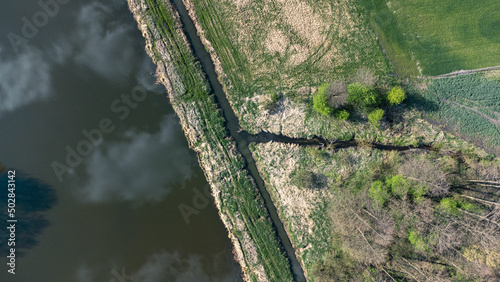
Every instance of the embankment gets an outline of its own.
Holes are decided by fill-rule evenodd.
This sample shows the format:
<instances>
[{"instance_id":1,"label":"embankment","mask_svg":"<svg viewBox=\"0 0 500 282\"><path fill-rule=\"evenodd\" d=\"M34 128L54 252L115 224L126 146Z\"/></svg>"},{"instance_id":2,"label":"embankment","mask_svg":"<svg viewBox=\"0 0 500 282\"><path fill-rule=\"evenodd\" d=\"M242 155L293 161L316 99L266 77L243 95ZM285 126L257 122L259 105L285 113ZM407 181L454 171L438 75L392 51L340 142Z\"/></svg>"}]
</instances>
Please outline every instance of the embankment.
<instances>
[{"instance_id":1,"label":"embankment","mask_svg":"<svg viewBox=\"0 0 500 282\"><path fill-rule=\"evenodd\" d=\"M169 98L178 116L191 148L197 152L200 164L212 189L212 193L221 218L227 229L234 246L235 258L241 263L245 281L293 281L293 276L289 262L285 254L264 201L253 179L249 176L245 160L238 150L237 144L228 134L223 115L210 92L210 87L200 66L190 48L188 39L183 32L178 13L169 2L160 0L128 0L129 6L146 41L146 50L157 66L157 76L167 89Z\"/></svg>"}]
</instances>

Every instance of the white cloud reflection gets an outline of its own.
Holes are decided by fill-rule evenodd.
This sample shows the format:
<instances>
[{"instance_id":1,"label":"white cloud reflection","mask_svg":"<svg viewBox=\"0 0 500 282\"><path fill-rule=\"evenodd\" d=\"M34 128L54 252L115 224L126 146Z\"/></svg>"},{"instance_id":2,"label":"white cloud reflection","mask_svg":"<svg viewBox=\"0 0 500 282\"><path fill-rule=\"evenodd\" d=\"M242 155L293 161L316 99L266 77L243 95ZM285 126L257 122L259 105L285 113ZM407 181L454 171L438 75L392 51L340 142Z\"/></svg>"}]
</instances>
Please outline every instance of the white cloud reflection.
<instances>
[{"instance_id":1,"label":"white cloud reflection","mask_svg":"<svg viewBox=\"0 0 500 282\"><path fill-rule=\"evenodd\" d=\"M42 54L38 49L32 48L24 48L20 54L10 59L1 58L2 52L0 47L0 113L7 111L12 111L19 107L26 105L35 101L46 100L50 95L51 87L50 64L43 58Z\"/></svg>"},{"instance_id":2,"label":"white cloud reflection","mask_svg":"<svg viewBox=\"0 0 500 282\"><path fill-rule=\"evenodd\" d=\"M109 144L104 151L101 146L91 155L86 163L86 172L88 176L88 181L79 191L79 198L91 202L98 203L110 201L131 201L138 203L149 201L161 201L171 190L171 185L181 184L191 177L195 161L185 145L180 144L179 132L173 132L179 130L175 118L171 115L162 122L160 130L153 134L131 130L125 133L126 141Z\"/></svg>"},{"instance_id":3,"label":"white cloud reflection","mask_svg":"<svg viewBox=\"0 0 500 282\"><path fill-rule=\"evenodd\" d=\"M236 273L221 273L216 266L217 254L212 258L212 267L215 267L213 276L204 269L207 265L203 265L206 261L202 260L202 257L198 255L181 256L178 252L161 251L161 252L150 255L137 271L133 272L129 268L121 267L115 262L110 264L111 271L107 272L105 268L98 266L91 268L86 264L81 264L75 273L76 281L81 282L87 282L98 281L94 278L99 275L99 272L105 272L104 277L109 277L109 281L152 282L164 281L175 282L192 282L190 281L203 282L215 281L224 282L229 282L237 280Z\"/></svg>"},{"instance_id":4,"label":"white cloud reflection","mask_svg":"<svg viewBox=\"0 0 500 282\"><path fill-rule=\"evenodd\" d=\"M197 281L202 282L207 281L211 281L206 273L202 270L201 257L192 255L185 259L182 259L178 253L170 253L165 251L151 256L148 260L134 275L134 281L151 282L163 281L184 282Z\"/></svg>"},{"instance_id":5,"label":"white cloud reflection","mask_svg":"<svg viewBox=\"0 0 500 282\"><path fill-rule=\"evenodd\" d=\"M230 277L234 274L228 274L224 277L221 277L219 272L216 278L208 274L203 268L201 257L196 255L190 255L187 257L182 257L176 252L171 253L166 251L164 251L157 254L151 255L148 259L134 275L134 281L149 282L165 281L180 282L188 282L195 281L199 282L212 281L229 282L234 280Z\"/></svg>"},{"instance_id":6,"label":"white cloud reflection","mask_svg":"<svg viewBox=\"0 0 500 282\"><path fill-rule=\"evenodd\" d=\"M51 95L51 64L63 64L71 60L110 80L118 80L134 74L139 82L143 83L148 90L163 93L162 88L154 85L149 75L154 71L154 67L144 53L134 53L140 44L137 38L135 22L130 22L114 18L117 9L121 9L126 2L120 1L111 1L106 3L94 2L83 5L80 9L75 19L75 26L73 32L59 37L51 43L50 48L38 49L34 47L25 46L20 53L8 58L4 55L0 45L0 115L4 112L11 111L34 102L47 100ZM136 57L144 55L144 59Z\"/></svg>"},{"instance_id":7,"label":"white cloud reflection","mask_svg":"<svg viewBox=\"0 0 500 282\"><path fill-rule=\"evenodd\" d=\"M52 44L52 48L49 53L52 58L59 64L65 63L69 59L74 59L76 63L86 67L106 78L115 80L131 74L137 66L131 61L134 56L134 51L137 47L137 38L134 36L135 26L114 18L114 14L118 8L116 4L110 3L103 4L99 2L94 2L89 4L82 6L76 18L75 32L59 38Z\"/></svg>"},{"instance_id":8,"label":"white cloud reflection","mask_svg":"<svg viewBox=\"0 0 500 282\"><path fill-rule=\"evenodd\" d=\"M75 58L77 62L88 67L97 73L109 79L115 79L131 73L134 67L129 60L133 57L135 46L135 38L133 38L133 25L127 25L120 21L113 21L113 9L98 2L97 2L82 7L77 20L77 29L76 36L74 40L79 43L76 47L76 56Z\"/></svg>"}]
</instances>

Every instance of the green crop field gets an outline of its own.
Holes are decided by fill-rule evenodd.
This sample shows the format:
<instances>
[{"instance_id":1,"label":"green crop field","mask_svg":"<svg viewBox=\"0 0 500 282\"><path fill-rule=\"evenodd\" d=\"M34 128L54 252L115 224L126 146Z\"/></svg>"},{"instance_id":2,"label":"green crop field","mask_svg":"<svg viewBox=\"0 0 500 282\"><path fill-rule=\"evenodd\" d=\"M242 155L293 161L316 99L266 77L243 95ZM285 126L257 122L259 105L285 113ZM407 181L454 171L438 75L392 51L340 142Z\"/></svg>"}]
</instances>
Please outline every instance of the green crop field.
<instances>
[{"instance_id":1,"label":"green crop field","mask_svg":"<svg viewBox=\"0 0 500 282\"><path fill-rule=\"evenodd\" d=\"M423 94L425 101L414 102L411 97L409 103L417 105L425 112L427 116L443 125L447 128L455 132L479 145L487 147L489 151L498 154L500 151L500 81L495 79L487 78L488 74L475 73L475 74L457 76L448 78L432 79Z\"/></svg>"},{"instance_id":2,"label":"green crop field","mask_svg":"<svg viewBox=\"0 0 500 282\"><path fill-rule=\"evenodd\" d=\"M378 35L385 50L394 67L401 76L417 75L421 74L430 76L442 74L464 69L472 69L500 65L500 0L484 0L480 1L466 0L360 0L364 5L367 13L370 13L371 22Z\"/></svg>"}]
</instances>

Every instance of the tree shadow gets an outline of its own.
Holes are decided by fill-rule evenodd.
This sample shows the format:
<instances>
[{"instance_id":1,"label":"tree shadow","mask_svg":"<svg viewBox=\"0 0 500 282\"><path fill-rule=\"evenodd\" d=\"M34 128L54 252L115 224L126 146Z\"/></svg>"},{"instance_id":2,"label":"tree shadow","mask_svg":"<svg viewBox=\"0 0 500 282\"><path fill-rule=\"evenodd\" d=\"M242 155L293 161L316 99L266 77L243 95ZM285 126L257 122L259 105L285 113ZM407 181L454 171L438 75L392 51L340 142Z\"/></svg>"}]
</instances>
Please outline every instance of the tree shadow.
<instances>
[{"instance_id":1,"label":"tree shadow","mask_svg":"<svg viewBox=\"0 0 500 282\"><path fill-rule=\"evenodd\" d=\"M45 217L44 213L54 207L57 202L57 198L55 190L47 184L19 170L15 170L15 212L14 217L9 217L8 206L9 193L7 186L9 175L7 171L0 175L0 181L5 187L0 194L0 199L3 207L1 213L4 220L13 219L18 221L11 224L15 224L15 246L9 246L10 231L4 228L0 234L0 251L3 256L7 256L10 252L10 248L16 248L16 257L24 255L27 250L35 247L38 243L37 238L50 223Z\"/></svg>"},{"instance_id":2,"label":"tree shadow","mask_svg":"<svg viewBox=\"0 0 500 282\"><path fill-rule=\"evenodd\" d=\"M404 103L411 108L414 108L420 111L428 113L435 112L436 112L440 109L439 102L436 98L432 99L431 97L427 97L413 91L408 91L407 96L407 98Z\"/></svg>"}]
</instances>

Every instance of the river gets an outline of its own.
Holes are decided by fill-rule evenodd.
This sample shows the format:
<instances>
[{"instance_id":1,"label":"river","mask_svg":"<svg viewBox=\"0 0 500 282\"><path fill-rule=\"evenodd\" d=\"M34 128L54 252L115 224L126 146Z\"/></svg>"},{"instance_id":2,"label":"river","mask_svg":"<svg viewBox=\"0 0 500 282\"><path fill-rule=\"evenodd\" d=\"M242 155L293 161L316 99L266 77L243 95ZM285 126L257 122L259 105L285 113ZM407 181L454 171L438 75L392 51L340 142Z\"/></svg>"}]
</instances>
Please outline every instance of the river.
<instances>
[{"instance_id":1,"label":"river","mask_svg":"<svg viewBox=\"0 0 500 282\"><path fill-rule=\"evenodd\" d=\"M116 1L39 1L50 5L42 7L37 0L21 1L3 0L0 12L0 163L17 171L17 214L16 275L8 273L6 254L2 254L1 281L241 281L239 265L233 260L232 246L209 193L209 188L193 152L189 149L185 138L166 96L164 88L153 84L154 67L144 50L144 41L124 0ZM49 195L51 190L56 198L35 214L25 212L34 205L23 200ZM36 220L47 222L31 235L21 227ZM1 243L6 244L6 235L2 226ZM5 177L1 180L0 187L6 187ZM0 204L2 210L6 209L6 202Z\"/></svg>"}]
</instances>

